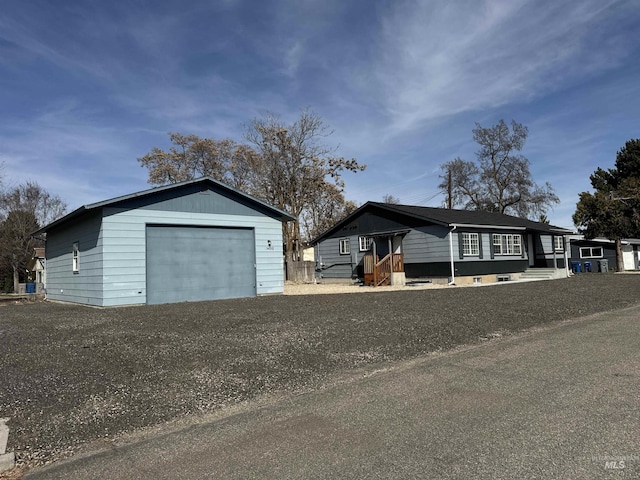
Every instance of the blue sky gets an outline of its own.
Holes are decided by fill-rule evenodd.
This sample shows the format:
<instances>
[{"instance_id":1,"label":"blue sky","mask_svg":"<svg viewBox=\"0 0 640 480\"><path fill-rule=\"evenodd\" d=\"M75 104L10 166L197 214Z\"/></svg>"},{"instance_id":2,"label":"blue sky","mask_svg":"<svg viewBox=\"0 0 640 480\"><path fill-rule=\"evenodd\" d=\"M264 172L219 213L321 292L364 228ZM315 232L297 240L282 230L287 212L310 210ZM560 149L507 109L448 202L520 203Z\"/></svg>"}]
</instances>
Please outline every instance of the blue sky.
<instances>
[{"instance_id":1,"label":"blue sky","mask_svg":"<svg viewBox=\"0 0 640 480\"><path fill-rule=\"evenodd\" d=\"M319 114L335 131L327 143L338 147L337 153L369 165L364 172L346 175L346 198L362 203L391 194L408 204L440 206L444 197L437 192L439 165L456 157L474 160L476 148L471 133L476 121L485 127L513 119L529 127L529 138L523 152L529 159L534 180L540 184L549 181L562 201L548 216L555 225L569 227L579 192L590 189L589 176L597 167L612 168L616 153L629 138L640 138L640 2L599 0L563 1L474 0L388 1L358 0L206 1L131 1L125 2L3 0L0 15L0 163L4 163L4 185L9 186L31 179L64 199L71 208L148 188L146 171L136 161L154 146L169 147L167 131L241 140L246 123L271 111L292 122L307 107Z\"/></svg>"}]
</instances>

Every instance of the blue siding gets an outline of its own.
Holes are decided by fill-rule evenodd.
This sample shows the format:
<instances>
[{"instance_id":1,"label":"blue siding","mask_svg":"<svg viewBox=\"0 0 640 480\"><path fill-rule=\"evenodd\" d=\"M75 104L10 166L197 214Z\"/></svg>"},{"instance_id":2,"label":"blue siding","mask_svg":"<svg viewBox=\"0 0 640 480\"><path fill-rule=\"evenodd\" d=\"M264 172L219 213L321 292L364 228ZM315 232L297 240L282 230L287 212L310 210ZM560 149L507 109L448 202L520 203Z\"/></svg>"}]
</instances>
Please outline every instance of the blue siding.
<instances>
[{"instance_id":1,"label":"blue siding","mask_svg":"<svg viewBox=\"0 0 640 480\"><path fill-rule=\"evenodd\" d=\"M485 229L458 227L454 232L450 244L450 228L434 224L430 225L416 226L411 228L383 218L382 225L375 224L375 216L369 215L363 219L355 219L332 237L322 240L316 247L316 261L323 264L323 278L348 278L357 273L357 265L361 260L363 254L357 251L359 235L368 235L362 228L365 224L374 232L380 232L387 228L393 228L397 230L410 229L402 238L402 249L406 271L422 276L421 272L438 272L428 276L446 276L450 273L451 247L453 248L453 260L461 271L496 273L524 271L528 260L526 243L527 235L521 230L499 229ZM494 234L515 234L521 236L522 253L518 255L492 255L492 236ZM460 257L459 234L463 232L478 233L480 238L482 255ZM538 239L540 255L553 258L550 236L543 236L542 240ZM349 238L351 247L351 256L339 254L339 242L341 238ZM378 249L382 256L386 253L386 249ZM385 237L381 237L379 241L384 245ZM549 251L542 254L543 245ZM558 252L557 257L563 256Z\"/></svg>"},{"instance_id":2,"label":"blue siding","mask_svg":"<svg viewBox=\"0 0 640 480\"><path fill-rule=\"evenodd\" d=\"M165 190L154 195L131 199L118 204L121 211L135 209L174 212L209 213L253 216L260 215L273 216L272 212L242 197L231 192L214 191L208 186L198 184L185 186L172 190Z\"/></svg>"},{"instance_id":3,"label":"blue siding","mask_svg":"<svg viewBox=\"0 0 640 480\"><path fill-rule=\"evenodd\" d=\"M105 217L103 221L103 234L105 247L104 256L104 306L110 306L140 303L146 303L146 240L145 233L147 224L210 226L255 228L255 241L257 294L282 293L284 289L282 245L282 223L278 220L257 214L256 216L194 213L140 209L125 211L118 209L105 208ZM194 261L194 269L198 269L199 263L196 255ZM198 252L204 255L216 252ZM272 248L267 247L270 240Z\"/></svg>"},{"instance_id":4,"label":"blue siding","mask_svg":"<svg viewBox=\"0 0 640 480\"><path fill-rule=\"evenodd\" d=\"M146 224L198 226L238 227L253 229L255 233L255 252L256 272L256 294L282 293L284 289L282 242L282 223L275 213L233 193L221 194L208 189L203 192L198 184L127 200L110 207L97 208L87 215L61 225L47 232L47 298L100 306L114 306L146 303ZM72 272L72 246L77 240L80 244L80 272ZM194 271L199 267L198 255L215 255L215 252L201 251L194 254L193 261Z\"/></svg>"},{"instance_id":5,"label":"blue siding","mask_svg":"<svg viewBox=\"0 0 640 480\"><path fill-rule=\"evenodd\" d=\"M103 264L102 230L100 211L95 214L78 220L64 229L57 229L47 233L46 252L47 283L46 287L47 299L80 303L98 306L102 305L103 293L102 284ZM73 272L72 261L73 242L79 242L79 272Z\"/></svg>"},{"instance_id":6,"label":"blue siding","mask_svg":"<svg viewBox=\"0 0 640 480\"><path fill-rule=\"evenodd\" d=\"M356 275L357 266L366 252L358 252L358 235L352 235L326 239L317 245L317 249L315 254L316 268L321 269L321 275L326 278L349 279ZM346 255L340 254L339 245L342 238L348 238L350 242L350 254Z\"/></svg>"},{"instance_id":7,"label":"blue siding","mask_svg":"<svg viewBox=\"0 0 640 480\"><path fill-rule=\"evenodd\" d=\"M449 229L442 226L433 225L429 226L419 227L409 232L403 239L402 246L405 263L445 262L450 261ZM454 253L458 251L457 235L454 235Z\"/></svg>"}]
</instances>

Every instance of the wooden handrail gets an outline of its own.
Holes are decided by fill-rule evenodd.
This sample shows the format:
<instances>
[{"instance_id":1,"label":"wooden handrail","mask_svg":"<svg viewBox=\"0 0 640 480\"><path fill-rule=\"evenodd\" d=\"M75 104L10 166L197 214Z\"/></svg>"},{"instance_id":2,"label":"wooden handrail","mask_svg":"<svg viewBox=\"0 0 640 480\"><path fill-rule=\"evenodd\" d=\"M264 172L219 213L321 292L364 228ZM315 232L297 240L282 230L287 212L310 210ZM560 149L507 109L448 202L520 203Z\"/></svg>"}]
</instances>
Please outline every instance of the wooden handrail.
<instances>
[{"instance_id":1,"label":"wooden handrail","mask_svg":"<svg viewBox=\"0 0 640 480\"><path fill-rule=\"evenodd\" d=\"M374 286L379 286L391 277L392 272L404 272L403 254L389 254L380 260L374 259L373 254L367 254L363 256L363 263L365 278L371 278L371 284Z\"/></svg>"},{"instance_id":2,"label":"wooden handrail","mask_svg":"<svg viewBox=\"0 0 640 480\"><path fill-rule=\"evenodd\" d=\"M375 268L376 272L374 276L374 285L378 286L388 279L391 275L393 265L392 258L392 254L388 254L390 255L385 256L381 261L377 263Z\"/></svg>"}]
</instances>

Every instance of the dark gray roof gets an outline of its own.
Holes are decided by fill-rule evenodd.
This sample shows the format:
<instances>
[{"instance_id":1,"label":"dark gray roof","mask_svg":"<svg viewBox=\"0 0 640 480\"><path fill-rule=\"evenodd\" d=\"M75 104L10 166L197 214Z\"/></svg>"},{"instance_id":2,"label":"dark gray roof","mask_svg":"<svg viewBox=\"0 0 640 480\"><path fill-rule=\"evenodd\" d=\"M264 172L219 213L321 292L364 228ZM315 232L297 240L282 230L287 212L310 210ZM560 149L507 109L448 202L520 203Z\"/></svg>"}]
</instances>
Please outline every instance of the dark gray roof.
<instances>
[{"instance_id":1,"label":"dark gray roof","mask_svg":"<svg viewBox=\"0 0 640 480\"><path fill-rule=\"evenodd\" d=\"M196 179L157 187L91 204L84 205L63 217L45 226L31 235L36 235L44 233L53 228L68 222L92 210L108 206L112 206L119 203L136 198L147 197L168 190L178 189L183 186L201 184L208 184L214 187L234 194L244 198L270 212L274 213L276 217L280 217L282 221L292 221L296 218L284 211L272 206L257 198L242 192L208 176Z\"/></svg>"},{"instance_id":2,"label":"dark gray roof","mask_svg":"<svg viewBox=\"0 0 640 480\"><path fill-rule=\"evenodd\" d=\"M507 227L553 234L571 234L573 231L552 225L494 212L450 209L372 202L368 202L312 241L313 244L327 237L358 216L366 211L374 212L377 210L397 214L399 222L402 217L408 217L424 221L428 223L437 224L450 227L457 226L496 227Z\"/></svg>"}]
</instances>

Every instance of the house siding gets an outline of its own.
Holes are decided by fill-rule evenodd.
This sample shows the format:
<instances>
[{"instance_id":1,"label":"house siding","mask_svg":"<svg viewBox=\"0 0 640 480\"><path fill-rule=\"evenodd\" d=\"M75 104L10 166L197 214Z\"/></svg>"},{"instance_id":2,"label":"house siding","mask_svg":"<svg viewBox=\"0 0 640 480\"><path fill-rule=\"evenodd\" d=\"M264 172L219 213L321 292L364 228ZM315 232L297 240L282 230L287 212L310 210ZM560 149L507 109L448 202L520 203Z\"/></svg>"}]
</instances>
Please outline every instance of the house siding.
<instances>
[{"instance_id":1,"label":"house siding","mask_svg":"<svg viewBox=\"0 0 640 480\"><path fill-rule=\"evenodd\" d=\"M282 245L282 222L277 213L240 195L225 191L220 193L199 183L131 198L110 206L98 207L75 219L47 231L47 297L51 299L100 306L143 304L147 302L146 253L146 225L161 225L246 228L253 230L255 254L255 281L256 295L282 293L284 289L284 277ZM76 274L72 270L72 245L77 241L80 245L80 269ZM197 288L198 255L215 255L217 252L193 251L194 277L194 288Z\"/></svg>"},{"instance_id":2,"label":"house siding","mask_svg":"<svg viewBox=\"0 0 640 480\"><path fill-rule=\"evenodd\" d=\"M101 306L103 297L102 281L103 273L103 244L101 215L98 211L94 214L77 221L69 228L57 229L47 233L46 248L46 259L47 277L46 294L48 299ZM73 272L72 262L74 241L79 243L79 272Z\"/></svg>"},{"instance_id":3,"label":"house siding","mask_svg":"<svg viewBox=\"0 0 640 480\"><path fill-rule=\"evenodd\" d=\"M394 247L397 253L398 237L402 237L401 252L404 256L404 269L407 278L426 277L451 277L452 261L456 276L476 276L498 274L519 274L530 267L552 266L563 268L565 264L565 254L561 251L554 252L553 239L556 230L565 234L563 229L502 214L487 212L471 212L402 205L395 206L368 202L351 215L318 238L315 243L316 262L325 278L345 278L357 275L362 277L361 257L363 253L357 251L359 236L373 236L376 240L376 251L380 259L390 251L386 243L393 236ZM520 235L521 253L505 255L494 252L493 234ZM463 255L462 238L465 233L478 233L478 255ZM339 255L339 238L349 238L351 246L351 256Z\"/></svg>"},{"instance_id":4,"label":"house siding","mask_svg":"<svg viewBox=\"0 0 640 480\"><path fill-rule=\"evenodd\" d=\"M528 266L526 242L527 237L522 231L516 230L492 229L488 228L484 230L460 227L454 231L450 245L450 228L434 224L414 227L402 238L402 251L404 255L405 273L408 278L431 277L449 277L451 273L451 246L453 250L456 275L466 276L470 275L515 273L524 271ZM355 221L348 224L340 231L316 245L316 261L323 277L328 278L344 279L356 276L362 277L361 260L365 252L358 252L358 240L360 236L366 236L369 232L358 230L364 226L378 232L407 229L406 225L382 219L382 225L375 222L375 215L368 215L366 221ZM522 253L518 255L492 255L492 237L493 233L521 235ZM460 247L459 236L463 233L479 233L481 255L460 257ZM351 255L339 255L339 241L344 238L350 239ZM544 244L551 248L551 238ZM382 237L377 240L383 244L387 241Z\"/></svg>"},{"instance_id":5,"label":"house siding","mask_svg":"<svg viewBox=\"0 0 640 480\"><path fill-rule=\"evenodd\" d=\"M580 264L581 272L585 272L585 262L591 262L592 272L598 272L598 261L607 260L609 270L615 270L616 266L616 256L615 243L595 242L584 240L574 240L576 239L570 241L570 264L576 262ZM598 247L602 248L603 257L599 258L580 258L580 247Z\"/></svg>"},{"instance_id":6,"label":"house siding","mask_svg":"<svg viewBox=\"0 0 640 480\"><path fill-rule=\"evenodd\" d=\"M321 276L339 279L349 279L357 274L357 267L366 252L358 252L358 235L352 235L350 236L341 236L327 239L327 240L318 244L315 257L316 267ZM339 243L342 238L348 238L350 242L350 254L346 255L340 255Z\"/></svg>"},{"instance_id":7,"label":"house siding","mask_svg":"<svg viewBox=\"0 0 640 480\"><path fill-rule=\"evenodd\" d=\"M534 241L535 243L535 254L534 265L537 267L550 268L554 268L554 257L555 259L555 268L565 268L565 264L564 251L559 250L554 252L554 235L538 235Z\"/></svg>"},{"instance_id":8,"label":"house siding","mask_svg":"<svg viewBox=\"0 0 640 480\"><path fill-rule=\"evenodd\" d=\"M253 228L255 237L256 267L256 294L282 293L284 288L282 246L282 223L278 220L264 216L235 215L182 212L174 210L166 211L147 209L125 210L121 208L105 208L105 217L103 221L104 244L109 246L109 250L104 252L104 306L111 306L141 303L146 303L146 224L198 226L235 227ZM197 254L215 254L215 252L194 252L194 268L197 268ZM272 249L267 248L268 241L271 241Z\"/></svg>"},{"instance_id":9,"label":"house siding","mask_svg":"<svg viewBox=\"0 0 640 480\"><path fill-rule=\"evenodd\" d=\"M419 227L410 231L403 239L402 245L405 264L410 263L429 263L446 262L450 260L449 228L441 226L434 225ZM454 252L458 251L457 235L454 235Z\"/></svg>"}]
</instances>

